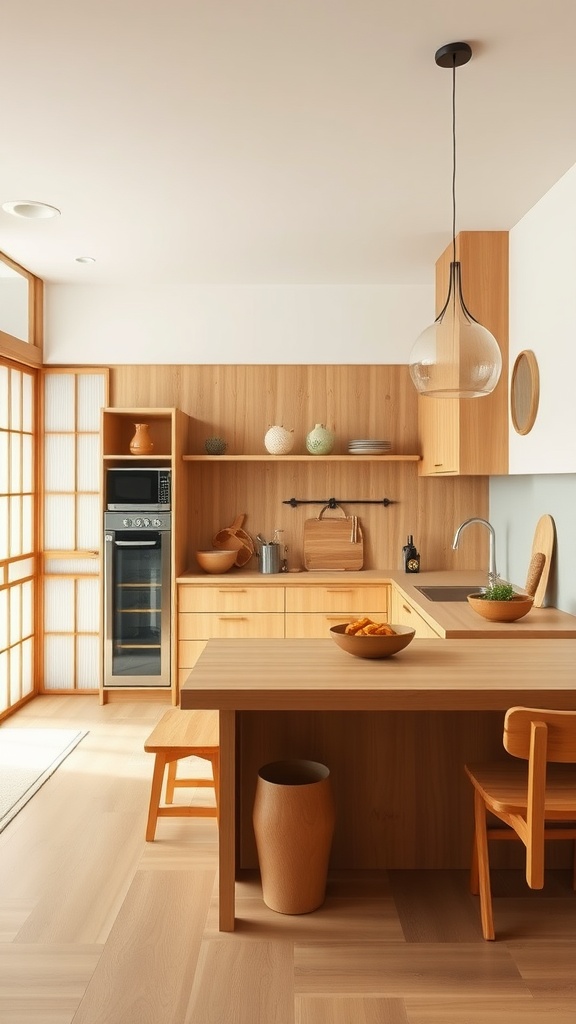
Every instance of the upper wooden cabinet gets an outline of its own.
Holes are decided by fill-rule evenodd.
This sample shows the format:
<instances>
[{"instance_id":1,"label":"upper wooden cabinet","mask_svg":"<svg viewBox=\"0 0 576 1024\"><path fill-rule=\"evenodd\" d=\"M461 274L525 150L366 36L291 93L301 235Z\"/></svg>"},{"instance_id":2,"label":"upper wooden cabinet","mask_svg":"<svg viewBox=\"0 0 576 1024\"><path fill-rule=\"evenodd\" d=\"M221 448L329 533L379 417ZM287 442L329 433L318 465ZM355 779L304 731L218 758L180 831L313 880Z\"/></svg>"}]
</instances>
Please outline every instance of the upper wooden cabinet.
<instances>
[{"instance_id":1,"label":"upper wooden cabinet","mask_svg":"<svg viewBox=\"0 0 576 1024\"><path fill-rule=\"evenodd\" d=\"M456 238L456 255L462 266L462 284L464 299L473 316L496 337L502 354L502 371L499 383L491 395L475 399L440 399L418 396L419 437L422 459L419 468L420 475L499 475L508 473L508 232L461 232ZM436 311L440 312L447 295L452 248L451 243L436 263Z\"/></svg>"}]
</instances>

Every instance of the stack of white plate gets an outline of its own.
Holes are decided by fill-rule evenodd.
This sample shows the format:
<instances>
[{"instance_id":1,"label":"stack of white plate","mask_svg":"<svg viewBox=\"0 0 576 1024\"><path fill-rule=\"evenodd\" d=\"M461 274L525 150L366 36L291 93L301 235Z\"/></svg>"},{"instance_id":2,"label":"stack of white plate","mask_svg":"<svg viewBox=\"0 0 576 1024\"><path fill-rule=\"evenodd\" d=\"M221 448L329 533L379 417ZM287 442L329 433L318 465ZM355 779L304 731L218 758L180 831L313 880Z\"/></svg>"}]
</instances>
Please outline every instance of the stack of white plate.
<instances>
[{"instance_id":1,"label":"stack of white plate","mask_svg":"<svg viewBox=\"0 0 576 1024\"><path fill-rule=\"evenodd\" d=\"M348 452L351 454L358 454L362 455L373 454L385 454L390 452L392 446L390 440L370 439L352 439L348 445Z\"/></svg>"}]
</instances>

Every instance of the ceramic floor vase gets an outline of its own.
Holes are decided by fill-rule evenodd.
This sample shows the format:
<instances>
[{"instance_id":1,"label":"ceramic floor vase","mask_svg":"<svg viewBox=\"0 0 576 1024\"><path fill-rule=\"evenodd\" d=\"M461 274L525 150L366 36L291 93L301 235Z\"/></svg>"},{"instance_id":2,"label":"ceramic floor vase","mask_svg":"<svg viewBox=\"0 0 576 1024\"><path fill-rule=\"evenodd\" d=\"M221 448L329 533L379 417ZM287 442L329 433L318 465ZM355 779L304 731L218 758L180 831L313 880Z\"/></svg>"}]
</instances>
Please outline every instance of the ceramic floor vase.
<instances>
[{"instance_id":1,"label":"ceramic floor vase","mask_svg":"<svg viewBox=\"0 0 576 1024\"><path fill-rule=\"evenodd\" d=\"M262 882L263 900L269 908L282 914L306 914L316 909L324 903L327 873L335 820L335 809L329 769L318 762L303 760L278 761L262 767L258 775L253 815L253 822Z\"/></svg>"}]
</instances>

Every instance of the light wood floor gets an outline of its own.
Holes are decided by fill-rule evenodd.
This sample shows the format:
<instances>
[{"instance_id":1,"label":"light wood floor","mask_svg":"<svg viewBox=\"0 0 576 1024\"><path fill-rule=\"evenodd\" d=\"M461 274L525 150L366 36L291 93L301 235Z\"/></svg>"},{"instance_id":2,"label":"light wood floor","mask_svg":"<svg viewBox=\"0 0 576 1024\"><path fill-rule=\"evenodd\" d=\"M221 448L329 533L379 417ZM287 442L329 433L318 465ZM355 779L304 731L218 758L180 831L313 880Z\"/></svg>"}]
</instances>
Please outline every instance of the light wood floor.
<instances>
[{"instance_id":1,"label":"light wood floor","mask_svg":"<svg viewBox=\"0 0 576 1024\"><path fill-rule=\"evenodd\" d=\"M143 741L166 708L149 702L100 706L95 697L39 697L4 724L14 726L86 727L90 733L0 836L0 1022L8 1024L412 1024L576 1024L576 901L567 872L552 873L542 893L530 893L518 872L504 872L496 877L495 917L501 940L486 944L481 937L476 903L463 872L393 872L331 878L325 907L310 916L288 917L271 912L261 902L257 877L238 883L238 925L235 934L218 933L216 900L217 828L213 819L160 819L155 843L145 844L144 835L153 757L143 752ZM175 796L186 801L191 795L182 789ZM210 790L195 794L210 800Z\"/></svg>"}]
</instances>

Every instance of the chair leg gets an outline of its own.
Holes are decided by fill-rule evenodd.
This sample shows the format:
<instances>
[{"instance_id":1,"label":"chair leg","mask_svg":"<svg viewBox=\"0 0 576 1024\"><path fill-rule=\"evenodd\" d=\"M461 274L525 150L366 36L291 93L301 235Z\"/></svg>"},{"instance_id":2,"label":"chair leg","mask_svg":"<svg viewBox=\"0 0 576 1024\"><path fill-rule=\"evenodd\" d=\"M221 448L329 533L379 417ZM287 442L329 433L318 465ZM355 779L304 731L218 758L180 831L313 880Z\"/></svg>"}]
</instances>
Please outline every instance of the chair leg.
<instances>
[{"instance_id":1,"label":"chair leg","mask_svg":"<svg viewBox=\"0 0 576 1024\"><path fill-rule=\"evenodd\" d=\"M484 800L479 791L475 789L475 832L477 865L480 901L480 911L483 937L487 940L495 940L490 881L488 843L486 816L486 808Z\"/></svg>"},{"instance_id":2,"label":"chair leg","mask_svg":"<svg viewBox=\"0 0 576 1024\"><path fill-rule=\"evenodd\" d=\"M475 832L472 845L469 887L472 894L477 895L479 894L479 881L478 860L476 834Z\"/></svg>"},{"instance_id":3,"label":"chair leg","mask_svg":"<svg viewBox=\"0 0 576 1024\"><path fill-rule=\"evenodd\" d=\"M172 804L174 799L174 794L176 775L178 760L173 760L168 763L167 777L166 782L166 791L165 800L166 804Z\"/></svg>"},{"instance_id":4,"label":"chair leg","mask_svg":"<svg viewBox=\"0 0 576 1024\"><path fill-rule=\"evenodd\" d=\"M219 760L219 751L215 751L210 759L211 762L215 797L217 814L216 815L218 823L219 821L219 815L220 805L219 796L220 779Z\"/></svg>"},{"instance_id":5,"label":"chair leg","mask_svg":"<svg viewBox=\"0 0 576 1024\"><path fill-rule=\"evenodd\" d=\"M162 789L166 760L164 755L156 752L151 788L148 817L146 831L146 841L152 841L154 840Z\"/></svg>"}]
</instances>

